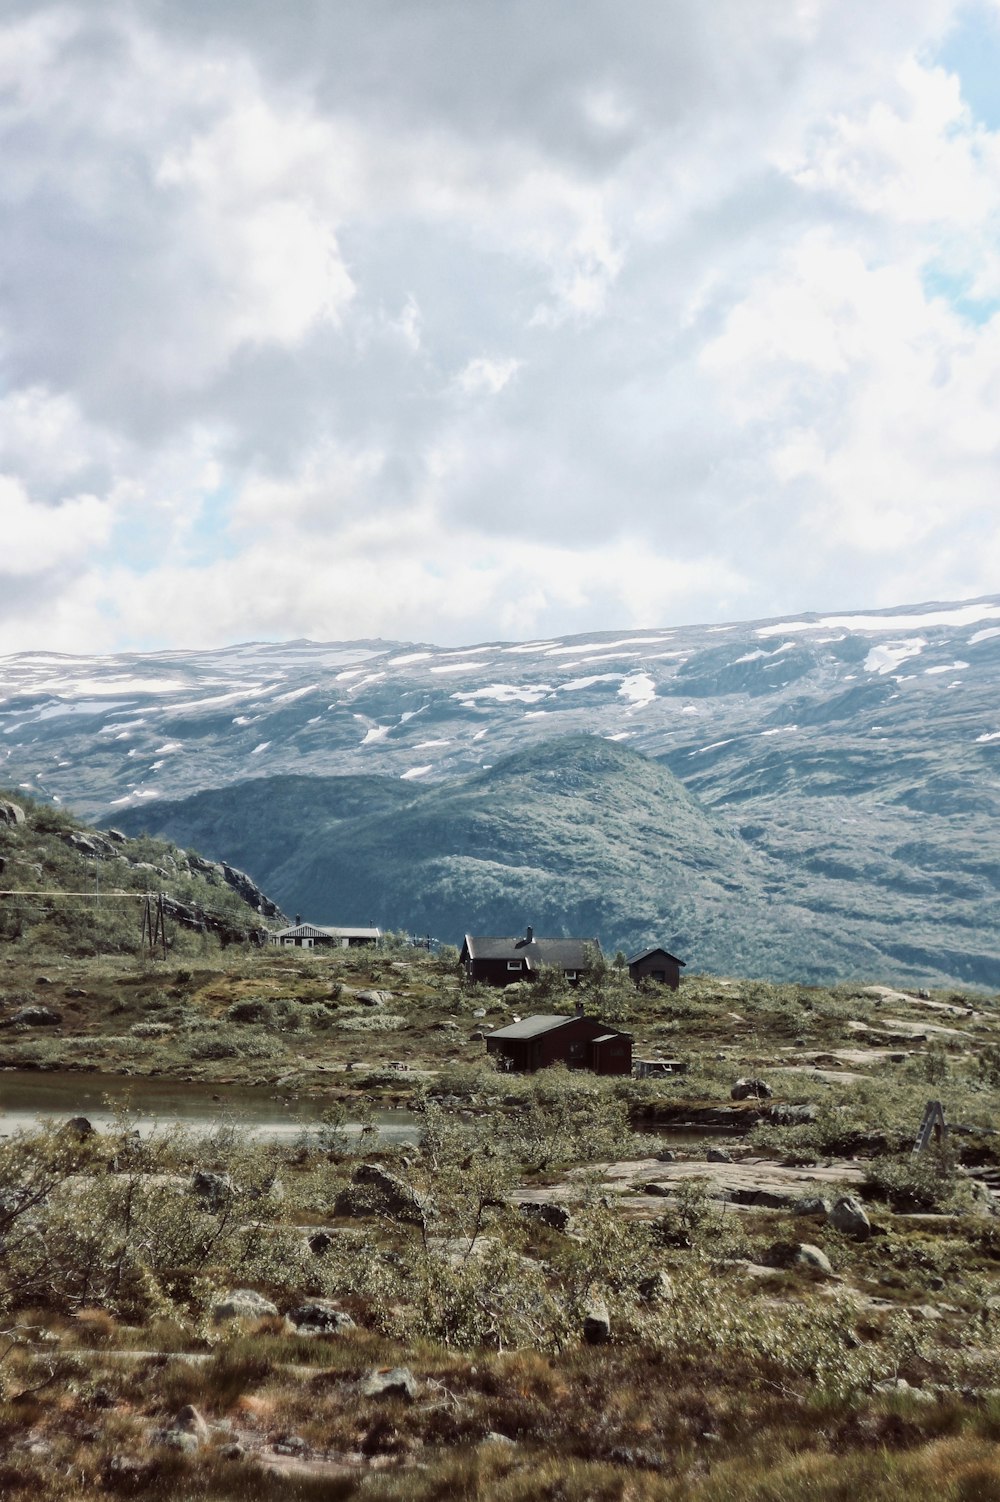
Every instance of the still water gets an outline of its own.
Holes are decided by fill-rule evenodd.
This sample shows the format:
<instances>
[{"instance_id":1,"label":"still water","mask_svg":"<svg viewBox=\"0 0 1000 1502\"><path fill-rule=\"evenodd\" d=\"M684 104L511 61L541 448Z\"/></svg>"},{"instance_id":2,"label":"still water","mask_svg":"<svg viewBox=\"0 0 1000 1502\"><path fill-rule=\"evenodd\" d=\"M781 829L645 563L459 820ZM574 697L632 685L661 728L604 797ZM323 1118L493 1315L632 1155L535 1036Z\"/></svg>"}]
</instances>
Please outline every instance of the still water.
<instances>
[{"instance_id":1,"label":"still water","mask_svg":"<svg viewBox=\"0 0 1000 1502\"><path fill-rule=\"evenodd\" d=\"M114 1120L116 1108L128 1108L129 1126L145 1136L179 1127L197 1133L209 1133L221 1127L237 1127L255 1140L288 1142L318 1128L321 1113L330 1102L322 1099L301 1099L287 1105L275 1092L264 1089L109 1075L0 1070L0 1136L35 1127L46 1118L58 1121L77 1115L85 1115L98 1130L105 1130ZM376 1111L373 1122L383 1140L416 1142L419 1124L413 1114L404 1110ZM343 1130L360 1132L360 1125L348 1123Z\"/></svg>"}]
</instances>

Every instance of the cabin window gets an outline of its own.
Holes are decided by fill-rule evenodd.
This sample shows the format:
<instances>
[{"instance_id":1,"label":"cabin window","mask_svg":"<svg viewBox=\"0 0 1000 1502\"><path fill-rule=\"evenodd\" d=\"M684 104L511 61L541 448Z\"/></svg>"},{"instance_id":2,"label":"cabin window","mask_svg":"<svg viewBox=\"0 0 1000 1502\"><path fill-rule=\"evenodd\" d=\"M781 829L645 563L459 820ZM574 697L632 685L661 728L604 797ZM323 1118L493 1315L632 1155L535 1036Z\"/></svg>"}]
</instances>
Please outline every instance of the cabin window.
<instances>
[{"instance_id":1,"label":"cabin window","mask_svg":"<svg viewBox=\"0 0 1000 1502\"><path fill-rule=\"evenodd\" d=\"M570 981L574 981L578 979L578 970L565 970L564 973L566 979Z\"/></svg>"},{"instance_id":2,"label":"cabin window","mask_svg":"<svg viewBox=\"0 0 1000 1502\"><path fill-rule=\"evenodd\" d=\"M568 1046L568 1058L573 1059L583 1058L584 1049L584 1043L578 1040L576 1041L571 1041Z\"/></svg>"},{"instance_id":3,"label":"cabin window","mask_svg":"<svg viewBox=\"0 0 1000 1502\"><path fill-rule=\"evenodd\" d=\"M507 963L507 967L508 971L521 971L522 967L522 960L509 960Z\"/></svg>"}]
</instances>

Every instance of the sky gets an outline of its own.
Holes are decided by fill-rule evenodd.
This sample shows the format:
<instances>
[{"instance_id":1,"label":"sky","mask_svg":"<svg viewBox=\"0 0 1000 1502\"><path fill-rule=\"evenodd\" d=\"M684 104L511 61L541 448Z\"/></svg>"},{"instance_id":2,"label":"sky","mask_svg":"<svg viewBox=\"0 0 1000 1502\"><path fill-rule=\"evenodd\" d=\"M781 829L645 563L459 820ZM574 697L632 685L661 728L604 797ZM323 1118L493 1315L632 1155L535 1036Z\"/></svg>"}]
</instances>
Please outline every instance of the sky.
<instances>
[{"instance_id":1,"label":"sky","mask_svg":"<svg viewBox=\"0 0 1000 1502\"><path fill-rule=\"evenodd\" d=\"M84 653L214 646L245 640L385 638L451 644L974 598L1000 590L1000 0L282 0L0 0L0 650Z\"/></svg>"}]
</instances>

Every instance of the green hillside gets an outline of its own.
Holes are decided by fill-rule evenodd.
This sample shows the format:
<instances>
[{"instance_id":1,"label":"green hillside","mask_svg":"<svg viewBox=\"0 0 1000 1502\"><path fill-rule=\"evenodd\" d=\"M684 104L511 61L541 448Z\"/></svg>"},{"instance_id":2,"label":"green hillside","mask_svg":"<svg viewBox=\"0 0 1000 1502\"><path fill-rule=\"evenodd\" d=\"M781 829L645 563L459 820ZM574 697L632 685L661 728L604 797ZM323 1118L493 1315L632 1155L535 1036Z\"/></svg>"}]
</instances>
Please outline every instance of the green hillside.
<instances>
[{"instance_id":1,"label":"green hillside","mask_svg":"<svg viewBox=\"0 0 1000 1502\"><path fill-rule=\"evenodd\" d=\"M528 921L545 934L597 934L611 952L662 942L700 969L743 969L749 973L823 977L880 971L880 954L861 940L819 926L810 912L783 902L781 871L693 797L667 768L619 744L590 736L571 736L529 747L461 780L425 786L377 777L259 779L127 812L121 822L228 856L253 871L288 911L329 923L377 922L459 943L464 932L518 932Z\"/></svg>"},{"instance_id":2,"label":"green hillside","mask_svg":"<svg viewBox=\"0 0 1000 1502\"><path fill-rule=\"evenodd\" d=\"M147 837L129 838L118 830L94 831L63 810L0 790L0 942L14 950L75 956L137 953L142 946L143 895L164 896L169 946L181 953L209 945L260 940L269 921L281 918L280 910L241 872L228 865L203 859L168 842Z\"/></svg>"}]
</instances>

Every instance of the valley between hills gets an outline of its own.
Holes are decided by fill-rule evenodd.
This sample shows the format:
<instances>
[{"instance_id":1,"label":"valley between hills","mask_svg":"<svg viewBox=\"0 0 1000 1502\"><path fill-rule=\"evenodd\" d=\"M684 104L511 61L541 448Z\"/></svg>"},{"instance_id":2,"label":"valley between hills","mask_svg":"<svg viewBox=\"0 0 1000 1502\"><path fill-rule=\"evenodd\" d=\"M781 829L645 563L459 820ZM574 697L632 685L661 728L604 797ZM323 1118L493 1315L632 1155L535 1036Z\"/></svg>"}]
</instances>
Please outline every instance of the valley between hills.
<instances>
[{"instance_id":1,"label":"valley between hills","mask_svg":"<svg viewBox=\"0 0 1000 1502\"><path fill-rule=\"evenodd\" d=\"M240 866L288 912L327 923L374 923L458 943L466 929L598 934L609 952L663 943L695 968L783 979L995 986L1000 968L1000 599L873 612L454 648L388 642L251 644L215 652L71 658L29 653L0 663L0 777L13 787L132 834L151 833Z\"/></svg>"}]
</instances>

